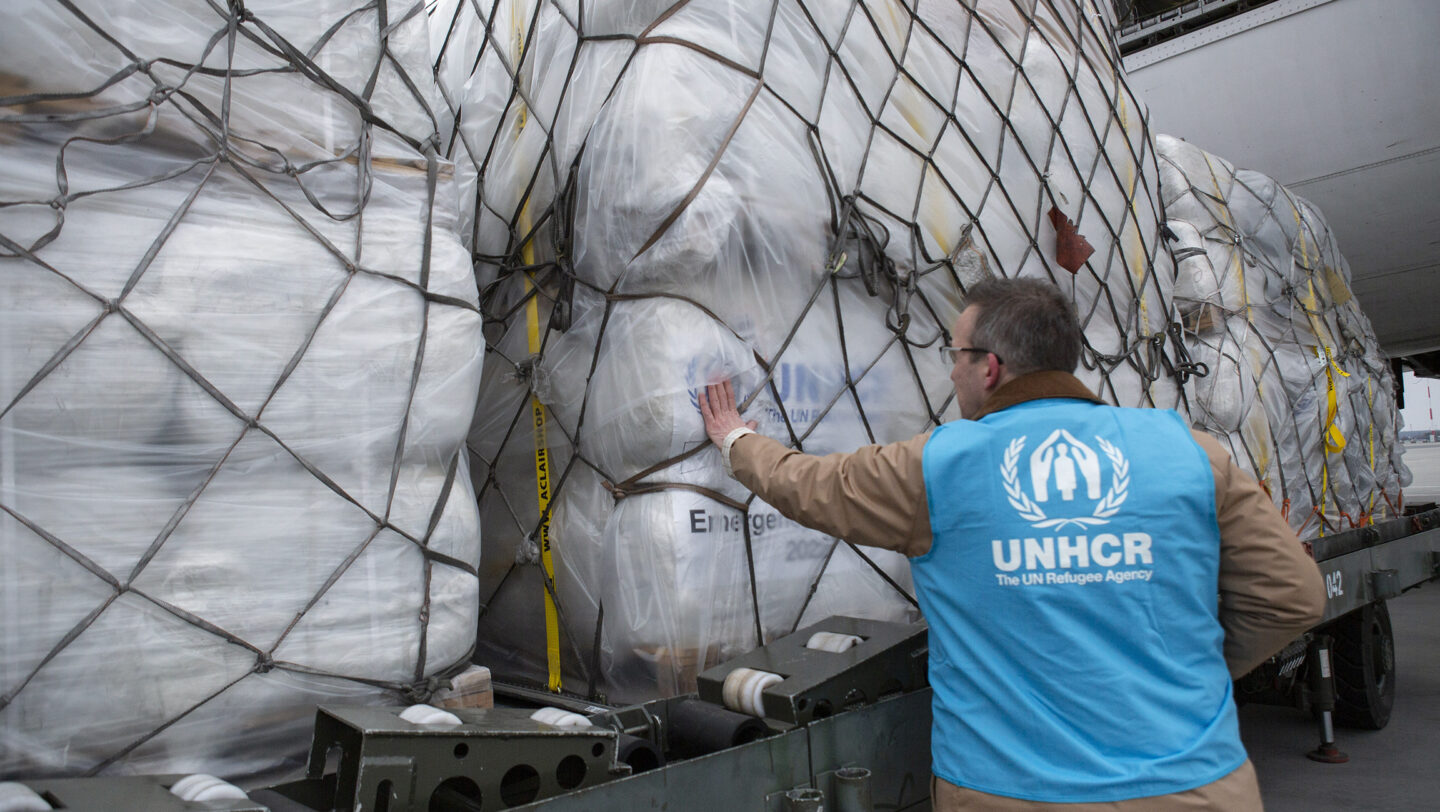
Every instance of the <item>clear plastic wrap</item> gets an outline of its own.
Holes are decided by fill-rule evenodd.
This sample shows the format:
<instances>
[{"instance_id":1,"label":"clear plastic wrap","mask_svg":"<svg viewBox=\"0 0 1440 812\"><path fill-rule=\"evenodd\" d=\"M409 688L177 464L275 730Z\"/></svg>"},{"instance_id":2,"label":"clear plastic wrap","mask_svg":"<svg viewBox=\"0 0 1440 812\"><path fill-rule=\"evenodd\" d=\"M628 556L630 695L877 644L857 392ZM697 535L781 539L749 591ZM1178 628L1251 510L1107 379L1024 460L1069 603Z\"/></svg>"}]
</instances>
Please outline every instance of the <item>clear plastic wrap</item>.
<instances>
[{"instance_id":1,"label":"clear plastic wrap","mask_svg":"<svg viewBox=\"0 0 1440 812\"><path fill-rule=\"evenodd\" d=\"M1087 335L1082 378L1114 403L1185 408L1176 373L1186 369L1170 298L1174 266L1160 239L1154 153L1141 108L1123 84L1102 3L709 1L581 4L568 0L440 1L431 9L432 43L467 215L491 349L470 444L486 537L478 661L502 675L630 701L691 689L696 670L831 613L903 619L915 615L907 564L900 556L852 547L787 522L724 475L694 405L699 386L732 376L761 431L813 454L908 438L955 414L947 367L938 355L970 283L989 276L1050 278L1075 299ZM1058 264L1053 209L1096 249L1074 274Z\"/></svg>"},{"instance_id":2,"label":"clear plastic wrap","mask_svg":"<svg viewBox=\"0 0 1440 812\"><path fill-rule=\"evenodd\" d=\"M478 608L479 520L462 445L476 402L484 346L476 287L459 229L453 168L434 152L438 97L421 7L354 2L207 4L19 1L6 5L0 47L0 776L206 772L233 777L284 770L304 759L317 702L402 702L469 663Z\"/></svg>"},{"instance_id":3,"label":"clear plastic wrap","mask_svg":"<svg viewBox=\"0 0 1440 812\"><path fill-rule=\"evenodd\" d=\"M1402 513L1401 490L1411 479L1397 437L1393 374L1350 288L1350 270L1319 210L1261 173L1241 169L1180 139L1157 136L1162 196L1177 262L1175 300L1185 320L1191 356L1210 370L1191 384L1190 402L1196 423L1228 443L1237 461L1257 476L1302 538L1336 532Z\"/></svg>"}]
</instances>

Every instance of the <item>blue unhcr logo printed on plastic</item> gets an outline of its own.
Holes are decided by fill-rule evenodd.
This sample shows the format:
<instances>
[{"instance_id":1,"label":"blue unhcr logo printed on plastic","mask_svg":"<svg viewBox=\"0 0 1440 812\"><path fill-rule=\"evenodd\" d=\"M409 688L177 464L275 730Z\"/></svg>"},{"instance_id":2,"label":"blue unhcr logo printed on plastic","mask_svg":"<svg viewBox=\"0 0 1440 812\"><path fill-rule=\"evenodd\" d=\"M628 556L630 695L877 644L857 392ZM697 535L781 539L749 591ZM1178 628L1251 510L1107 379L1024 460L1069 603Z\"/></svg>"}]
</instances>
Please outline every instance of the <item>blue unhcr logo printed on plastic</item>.
<instances>
[{"instance_id":1,"label":"blue unhcr logo printed on plastic","mask_svg":"<svg viewBox=\"0 0 1440 812\"><path fill-rule=\"evenodd\" d=\"M744 402L748 394L742 392L739 387L739 373L734 371L724 362L709 358L697 357L692 358L687 365L685 372L688 394L691 405L698 413L699 409L698 397L701 389L712 384L717 384L730 379L734 385L737 405Z\"/></svg>"},{"instance_id":2,"label":"blue unhcr logo printed on plastic","mask_svg":"<svg viewBox=\"0 0 1440 812\"><path fill-rule=\"evenodd\" d=\"M789 422L792 426L803 427L819 419L829 392L841 377L837 368L833 373L827 374L827 369L806 364L782 361L775 366L773 380L774 392L779 404L769 409L770 417L778 424Z\"/></svg>"}]
</instances>

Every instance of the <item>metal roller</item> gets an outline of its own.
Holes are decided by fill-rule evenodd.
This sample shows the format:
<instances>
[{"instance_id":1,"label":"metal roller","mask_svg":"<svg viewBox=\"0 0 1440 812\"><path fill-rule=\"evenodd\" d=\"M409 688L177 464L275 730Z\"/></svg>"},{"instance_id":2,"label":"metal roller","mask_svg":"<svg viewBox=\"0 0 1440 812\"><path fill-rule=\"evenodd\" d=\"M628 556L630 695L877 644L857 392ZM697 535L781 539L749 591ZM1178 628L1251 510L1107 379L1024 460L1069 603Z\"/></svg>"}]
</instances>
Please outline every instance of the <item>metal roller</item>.
<instances>
[{"instance_id":1,"label":"metal roller","mask_svg":"<svg viewBox=\"0 0 1440 812\"><path fill-rule=\"evenodd\" d=\"M399 714L400 718L413 724L422 725L441 725L458 726L462 723L459 717L446 711L427 704L416 704L408 707Z\"/></svg>"},{"instance_id":2,"label":"metal roller","mask_svg":"<svg viewBox=\"0 0 1440 812\"><path fill-rule=\"evenodd\" d=\"M688 758L719 751L763 738L769 730L762 720L754 716L734 712L714 704L696 699L678 701L670 706L668 717L669 749L675 757Z\"/></svg>"},{"instance_id":3,"label":"metal roller","mask_svg":"<svg viewBox=\"0 0 1440 812\"><path fill-rule=\"evenodd\" d=\"M726 708L753 716L764 716L762 696L765 688L783 681L781 675L744 667L735 669L726 676L722 688L722 701Z\"/></svg>"},{"instance_id":4,"label":"metal roller","mask_svg":"<svg viewBox=\"0 0 1440 812\"><path fill-rule=\"evenodd\" d=\"M172 794L184 801L194 803L225 800L248 800L247 794L238 787L214 776L207 774L191 774L174 783L169 789Z\"/></svg>"},{"instance_id":5,"label":"metal roller","mask_svg":"<svg viewBox=\"0 0 1440 812\"><path fill-rule=\"evenodd\" d=\"M544 707L537 710L529 716L532 720L556 727L569 729L588 728L593 726L590 720L583 715L554 707Z\"/></svg>"},{"instance_id":6,"label":"metal roller","mask_svg":"<svg viewBox=\"0 0 1440 812\"><path fill-rule=\"evenodd\" d=\"M863 638L856 635L822 631L813 634L806 643L806 649L825 651L835 653L841 653L863 642Z\"/></svg>"},{"instance_id":7,"label":"metal roller","mask_svg":"<svg viewBox=\"0 0 1440 812\"><path fill-rule=\"evenodd\" d=\"M31 788L18 782L0 782L0 812L51 812L52 806Z\"/></svg>"},{"instance_id":8,"label":"metal roller","mask_svg":"<svg viewBox=\"0 0 1440 812\"><path fill-rule=\"evenodd\" d=\"M616 756L617 760L630 766L635 774L641 773L665 765L665 760L663 754L649 739L622 733L618 738L616 746Z\"/></svg>"}]
</instances>

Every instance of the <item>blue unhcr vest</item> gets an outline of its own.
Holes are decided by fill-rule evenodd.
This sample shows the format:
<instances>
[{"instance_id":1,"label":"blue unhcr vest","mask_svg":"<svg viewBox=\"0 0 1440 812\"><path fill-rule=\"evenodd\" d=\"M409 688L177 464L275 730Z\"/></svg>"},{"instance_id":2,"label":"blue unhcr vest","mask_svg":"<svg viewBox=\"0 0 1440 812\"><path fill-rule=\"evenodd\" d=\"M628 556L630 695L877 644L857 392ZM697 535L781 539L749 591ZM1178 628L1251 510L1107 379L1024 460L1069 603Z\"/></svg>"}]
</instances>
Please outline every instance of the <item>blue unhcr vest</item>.
<instances>
[{"instance_id":1,"label":"blue unhcr vest","mask_svg":"<svg viewBox=\"0 0 1440 812\"><path fill-rule=\"evenodd\" d=\"M1117 408L1071 399L1029 401L972 421L957 421L936 428L924 449L923 468L933 536L931 551L911 561L918 597L930 627L930 681L934 691L933 772L950 783L992 794L1046 802L1104 802L1178 792L1210 783L1237 769L1244 761L1218 617L1219 540L1212 473L1207 457L1174 411Z\"/></svg>"}]
</instances>

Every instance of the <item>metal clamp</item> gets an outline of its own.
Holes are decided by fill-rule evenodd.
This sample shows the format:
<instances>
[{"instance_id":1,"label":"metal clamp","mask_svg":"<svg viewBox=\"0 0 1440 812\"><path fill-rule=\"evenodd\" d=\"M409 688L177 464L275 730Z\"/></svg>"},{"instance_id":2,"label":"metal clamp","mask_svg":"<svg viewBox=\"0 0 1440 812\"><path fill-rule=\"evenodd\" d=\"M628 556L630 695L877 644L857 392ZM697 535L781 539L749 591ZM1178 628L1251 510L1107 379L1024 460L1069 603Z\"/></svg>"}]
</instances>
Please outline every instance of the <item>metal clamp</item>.
<instances>
[{"instance_id":1,"label":"metal clamp","mask_svg":"<svg viewBox=\"0 0 1440 812\"><path fill-rule=\"evenodd\" d=\"M476 808L483 797L487 806L497 799L507 808L599 784L631 769L616 765L617 731L607 727L561 728L530 719L528 711L508 708L451 710L462 722L458 725L413 724L399 717L403 708L320 707L305 782L275 789L314 808L345 812L376 809L404 810ZM333 762L335 770L329 775L327 761Z\"/></svg>"},{"instance_id":2,"label":"metal clamp","mask_svg":"<svg viewBox=\"0 0 1440 812\"><path fill-rule=\"evenodd\" d=\"M1371 570L1369 575L1371 594L1375 600L1386 600L1396 597L1402 593L1399 570L1394 569Z\"/></svg>"},{"instance_id":3,"label":"metal clamp","mask_svg":"<svg viewBox=\"0 0 1440 812\"><path fill-rule=\"evenodd\" d=\"M723 705L723 688L727 675L741 667L779 675L782 680L764 688L760 696L764 718L799 725L832 715L843 709L873 702L882 697L918 689L927 686L928 628L923 624L900 624L834 616L700 674L697 680L700 699ZM819 651L806 648L807 641L817 632L858 636L862 641L844 652Z\"/></svg>"}]
</instances>

